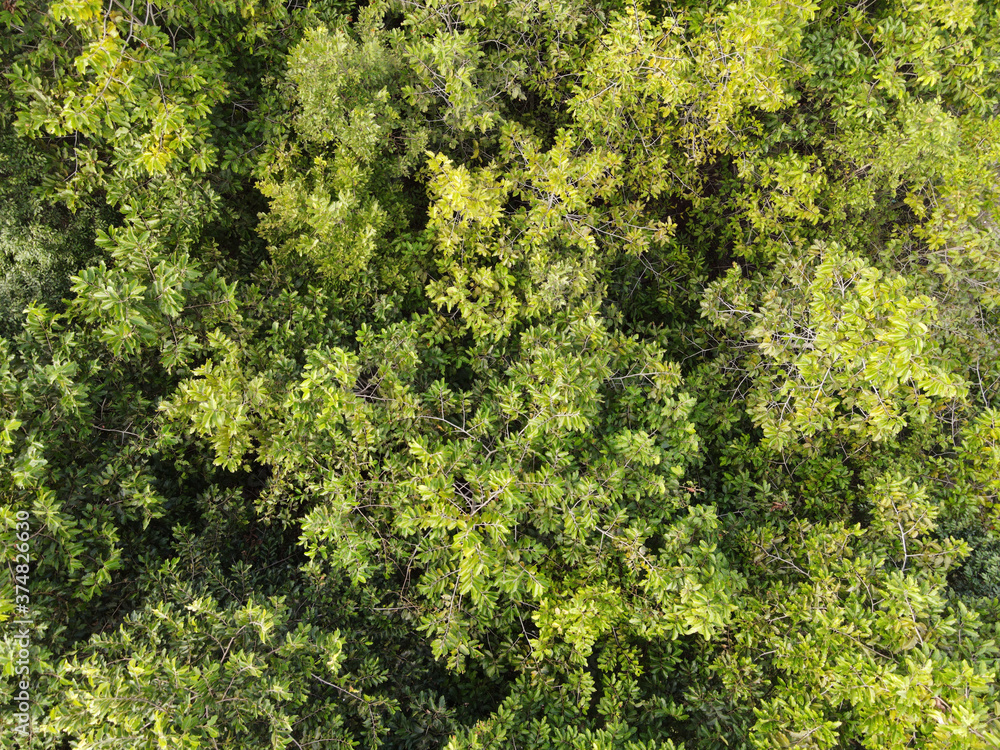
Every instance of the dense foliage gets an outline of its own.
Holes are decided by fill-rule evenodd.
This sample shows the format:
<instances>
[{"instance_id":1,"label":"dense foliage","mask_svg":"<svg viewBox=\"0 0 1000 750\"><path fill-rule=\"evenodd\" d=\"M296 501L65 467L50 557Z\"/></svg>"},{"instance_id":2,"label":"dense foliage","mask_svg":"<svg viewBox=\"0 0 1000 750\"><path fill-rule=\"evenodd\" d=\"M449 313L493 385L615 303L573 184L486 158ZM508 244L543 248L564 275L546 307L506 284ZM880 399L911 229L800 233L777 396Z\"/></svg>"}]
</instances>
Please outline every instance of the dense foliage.
<instances>
[{"instance_id":1,"label":"dense foliage","mask_svg":"<svg viewBox=\"0 0 1000 750\"><path fill-rule=\"evenodd\" d=\"M468 0L318 0L308 5L278 0L7 0L0 9L0 527L9 574L0 585L2 746L25 748L580 748L1000 748L1000 6L988 0L710 0Z\"/></svg>"}]
</instances>

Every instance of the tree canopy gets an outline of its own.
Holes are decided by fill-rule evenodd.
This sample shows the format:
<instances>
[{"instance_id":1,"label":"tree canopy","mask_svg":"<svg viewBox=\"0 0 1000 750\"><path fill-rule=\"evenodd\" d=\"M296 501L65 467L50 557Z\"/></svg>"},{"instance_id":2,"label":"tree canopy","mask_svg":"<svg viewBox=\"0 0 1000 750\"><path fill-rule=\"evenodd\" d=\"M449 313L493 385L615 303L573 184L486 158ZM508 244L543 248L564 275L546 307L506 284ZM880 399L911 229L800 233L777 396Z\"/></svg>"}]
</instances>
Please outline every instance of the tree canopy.
<instances>
[{"instance_id":1,"label":"tree canopy","mask_svg":"<svg viewBox=\"0 0 1000 750\"><path fill-rule=\"evenodd\" d=\"M241 0L7 0L0 8L0 529L8 575L0 577L0 691L11 710L0 716L4 747L69 749L352 748L691 750L703 748L1000 748L1000 6L986 0L708 0L317 1Z\"/></svg>"}]
</instances>

